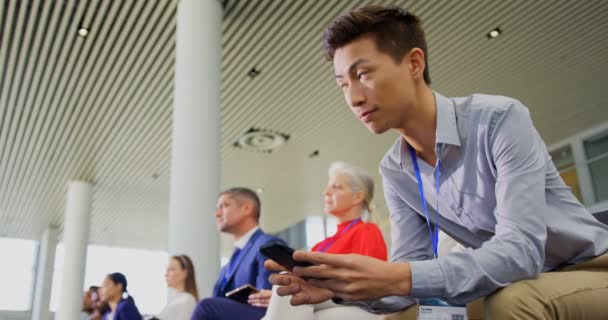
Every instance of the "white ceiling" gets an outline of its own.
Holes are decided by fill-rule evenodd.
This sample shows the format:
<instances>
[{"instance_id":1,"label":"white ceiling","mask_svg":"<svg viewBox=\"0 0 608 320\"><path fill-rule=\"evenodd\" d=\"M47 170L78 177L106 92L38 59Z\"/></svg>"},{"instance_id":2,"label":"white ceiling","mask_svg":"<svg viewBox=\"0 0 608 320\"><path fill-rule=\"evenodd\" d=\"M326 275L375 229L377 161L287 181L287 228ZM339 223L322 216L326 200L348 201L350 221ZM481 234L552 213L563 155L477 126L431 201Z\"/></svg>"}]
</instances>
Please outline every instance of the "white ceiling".
<instances>
[{"instance_id":1,"label":"white ceiling","mask_svg":"<svg viewBox=\"0 0 608 320\"><path fill-rule=\"evenodd\" d=\"M321 57L321 34L325 25L340 12L369 3L401 5L424 19L429 46L430 69L434 89L444 94L460 96L478 92L514 96L528 105L541 135L550 144L579 131L608 120L608 99L605 94L608 81L608 18L608 0L583 1L317 1L227 0L224 23L222 79L222 186L239 185L263 189L263 227L274 232L308 215L321 213L321 191L326 179L326 169L332 160L344 160L362 166L377 176L377 164L396 135L373 136L350 114L333 79L332 66ZM176 1L29 1L9 0L0 5L0 236L37 238L47 224L61 226L68 180L81 179L96 181L90 239L92 243L128 247L164 249L166 244L175 36ZM289 134L291 138L284 147L271 154L250 152L232 146L239 136L254 126ZM486 33L499 26L504 34L490 41ZM379 185L376 207L386 215ZM81 25L91 29L86 39L77 35ZM254 67L262 72L254 80L246 75ZM308 154L317 149L321 155L310 160Z\"/></svg>"}]
</instances>

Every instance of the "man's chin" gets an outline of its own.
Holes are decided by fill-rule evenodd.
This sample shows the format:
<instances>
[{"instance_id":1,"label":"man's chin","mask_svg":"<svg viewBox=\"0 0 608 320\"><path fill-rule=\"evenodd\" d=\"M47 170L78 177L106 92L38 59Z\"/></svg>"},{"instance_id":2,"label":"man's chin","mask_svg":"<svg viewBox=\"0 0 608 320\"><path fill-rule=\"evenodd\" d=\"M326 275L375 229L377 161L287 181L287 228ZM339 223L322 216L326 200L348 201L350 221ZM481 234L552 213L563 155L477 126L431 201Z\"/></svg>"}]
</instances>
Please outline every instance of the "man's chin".
<instances>
[{"instance_id":1,"label":"man's chin","mask_svg":"<svg viewBox=\"0 0 608 320\"><path fill-rule=\"evenodd\" d=\"M372 133L378 135L385 133L389 129L382 127L380 127L372 125L366 125L367 129Z\"/></svg>"}]
</instances>

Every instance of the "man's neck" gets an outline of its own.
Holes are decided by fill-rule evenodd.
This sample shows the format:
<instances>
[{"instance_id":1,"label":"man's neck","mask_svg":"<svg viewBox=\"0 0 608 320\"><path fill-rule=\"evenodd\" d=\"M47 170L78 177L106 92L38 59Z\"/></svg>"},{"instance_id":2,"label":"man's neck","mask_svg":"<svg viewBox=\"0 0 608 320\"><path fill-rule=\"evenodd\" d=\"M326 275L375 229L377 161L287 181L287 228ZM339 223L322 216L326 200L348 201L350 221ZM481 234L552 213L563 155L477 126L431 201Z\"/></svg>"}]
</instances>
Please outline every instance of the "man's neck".
<instances>
[{"instance_id":1,"label":"man's neck","mask_svg":"<svg viewBox=\"0 0 608 320\"><path fill-rule=\"evenodd\" d=\"M235 242L239 241L242 237L250 231L258 226L257 224L253 223L248 223L244 225L237 231L238 232L233 233L233 238L234 242Z\"/></svg>"},{"instance_id":2,"label":"man's neck","mask_svg":"<svg viewBox=\"0 0 608 320\"><path fill-rule=\"evenodd\" d=\"M406 141L410 147L414 149L419 157L434 167L437 157L435 149L437 123L436 122L436 116L437 112L434 94L430 88L424 87L418 96L418 100L412 108L410 115L404 124L397 130Z\"/></svg>"}]
</instances>

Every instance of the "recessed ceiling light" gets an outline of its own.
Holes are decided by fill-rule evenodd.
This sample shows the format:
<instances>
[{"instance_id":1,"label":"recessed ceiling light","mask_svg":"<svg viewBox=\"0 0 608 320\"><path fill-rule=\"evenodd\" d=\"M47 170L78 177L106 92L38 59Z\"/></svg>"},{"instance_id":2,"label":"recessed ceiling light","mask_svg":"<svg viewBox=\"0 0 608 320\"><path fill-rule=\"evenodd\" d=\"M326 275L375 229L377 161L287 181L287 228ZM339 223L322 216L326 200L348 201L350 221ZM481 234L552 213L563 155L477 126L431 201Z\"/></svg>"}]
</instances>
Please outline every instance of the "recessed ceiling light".
<instances>
[{"instance_id":1,"label":"recessed ceiling light","mask_svg":"<svg viewBox=\"0 0 608 320\"><path fill-rule=\"evenodd\" d=\"M256 190L257 194L262 194L264 190L262 189L264 188L257 188Z\"/></svg>"},{"instance_id":2,"label":"recessed ceiling light","mask_svg":"<svg viewBox=\"0 0 608 320\"><path fill-rule=\"evenodd\" d=\"M234 147L241 148L253 151L257 151L267 153L271 153L287 142L290 136L286 134L264 129L256 128L252 128L243 134L233 145Z\"/></svg>"},{"instance_id":3,"label":"recessed ceiling light","mask_svg":"<svg viewBox=\"0 0 608 320\"><path fill-rule=\"evenodd\" d=\"M492 30L487 34L487 36L490 40L491 39L498 37L502 32L499 28L496 28Z\"/></svg>"},{"instance_id":4,"label":"recessed ceiling light","mask_svg":"<svg viewBox=\"0 0 608 320\"><path fill-rule=\"evenodd\" d=\"M78 33L81 37L85 37L87 36L89 32L88 29L84 28L80 28L78 31Z\"/></svg>"},{"instance_id":5,"label":"recessed ceiling light","mask_svg":"<svg viewBox=\"0 0 608 320\"><path fill-rule=\"evenodd\" d=\"M253 68L248 72L248 76L252 79L253 79L258 76L261 72L261 71L257 69L255 67Z\"/></svg>"}]
</instances>

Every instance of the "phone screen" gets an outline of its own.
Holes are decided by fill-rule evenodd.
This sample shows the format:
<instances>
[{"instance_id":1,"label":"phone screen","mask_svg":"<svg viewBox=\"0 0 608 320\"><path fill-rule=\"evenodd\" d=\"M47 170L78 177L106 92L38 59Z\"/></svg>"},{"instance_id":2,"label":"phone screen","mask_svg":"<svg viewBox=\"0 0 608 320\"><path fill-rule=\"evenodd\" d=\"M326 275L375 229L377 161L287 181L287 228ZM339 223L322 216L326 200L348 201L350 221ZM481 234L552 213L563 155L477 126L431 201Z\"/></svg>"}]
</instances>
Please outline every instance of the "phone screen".
<instances>
[{"instance_id":1,"label":"phone screen","mask_svg":"<svg viewBox=\"0 0 608 320\"><path fill-rule=\"evenodd\" d=\"M312 264L305 262L296 262L292 256L295 250L279 242L273 242L267 244L260 247L260 253L276 262L286 268L287 270L292 271L295 266L312 266Z\"/></svg>"},{"instance_id":2,"label":"phone screen","mask_svg":"<svg viewBox=\"0 0 608 320\"><path fill-rule=\"evenodd\" d=\"M247 284L233 290L225 294L227 295L225 296L233 300L244 303L247 303L248 299L250 295L258 292L258 289L249 284Z\"/></svg>"}]
</instances>

